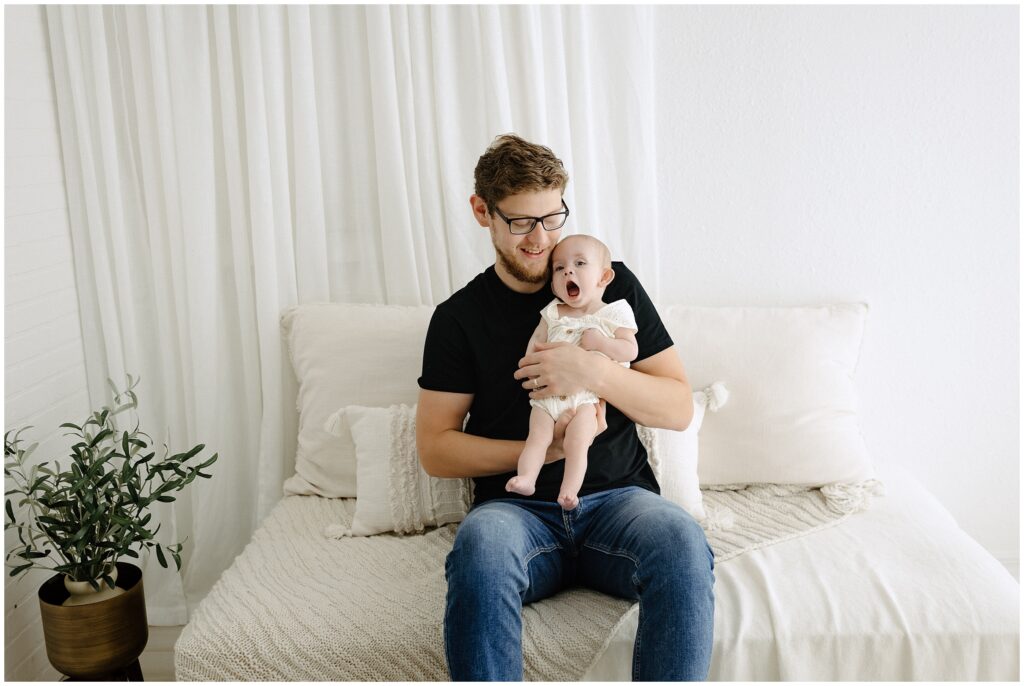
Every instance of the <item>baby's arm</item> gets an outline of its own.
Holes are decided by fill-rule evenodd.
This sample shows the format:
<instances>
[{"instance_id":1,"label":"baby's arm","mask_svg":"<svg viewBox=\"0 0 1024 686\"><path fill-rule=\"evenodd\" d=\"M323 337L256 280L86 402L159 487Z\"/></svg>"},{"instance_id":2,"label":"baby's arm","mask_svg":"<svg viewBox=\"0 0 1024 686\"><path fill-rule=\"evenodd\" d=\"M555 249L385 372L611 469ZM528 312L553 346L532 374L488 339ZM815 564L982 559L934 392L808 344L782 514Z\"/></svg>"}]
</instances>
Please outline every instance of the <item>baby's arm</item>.
<instances>
[{"instance_id":1,"label":"baby's arm","mask_svg":"<svg viewBox=\"0 0 1024 686\"><path fill-rule=\"evenodd\" d=\"M625 327L620 327L615 330L615 338L609 338L596 329L589 329L584 332L580 340L580 347L586 350L601 352L616 362L631 362L638 356L638 344L633 330Z\"/></svg>"},{"instance_id":2,"label":"baby's arm","mask_svg":"<svg viewBox=\"0 0 1024 686\"><path fill-rule=\"evenodd\" d=\"M540 342L547 342L548 328L545 321L542 317L540 322L531 336L525 353L528 355L534 352L536 344Z\"/></svg>"}]
</instances>

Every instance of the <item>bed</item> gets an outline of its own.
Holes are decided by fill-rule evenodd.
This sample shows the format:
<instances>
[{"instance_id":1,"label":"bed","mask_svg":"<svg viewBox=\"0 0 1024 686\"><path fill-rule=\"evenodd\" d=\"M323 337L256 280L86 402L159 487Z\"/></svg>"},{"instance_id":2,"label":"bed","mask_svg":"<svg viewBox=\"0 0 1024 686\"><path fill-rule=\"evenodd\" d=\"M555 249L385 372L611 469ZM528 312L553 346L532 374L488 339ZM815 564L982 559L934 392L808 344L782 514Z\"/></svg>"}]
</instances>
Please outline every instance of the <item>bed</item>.
<instances>
[{"instance_id":1,"label":"bed","mask_svg":"<svg viewBox=\"0 0 1024 686\"><path fill-rule=\"evenodd\" d=\"M866 510L833 527L745 554L716 567L715 641L709 679L725 681L977 681L982 680L1015 681L1019 679L1019 585L1001 564L957 526L952 517L930 493L906 471L895 467L879 471L887 493ZM627 680L636 618L633 610L605 651L585 675L584 680Z\"/></svg>"},{"instance_id":2,"label":"bed","mask_svg":"<svg viewBox=\"0 0 1024 686\"><path fill-rule=\"evenodd\" d=\"M857 426L853 380L867 308L856 304L806 308L663 308L662 317L686 360L699 411L687 432L641 432L665 494L690 509L696 501L715 556L715 634L711 680L1017 680L1019 676L1019 585L999 563L958 527L953 518L909 472L871 461ZM469 502L465 480L434 480L417 468L412 438L419 346L431 309L307 304L284 314L283 326L299 385L299 437L295 471L281 500L193 614L174 648L177 680L446 680L441 625L444 595L443 560ZM629 680L636 606L584 589L572 589L524 608L524 664L526 680ZM359 332L373 330L374 341L360 340Z\"/></svg>"}]
</instances>

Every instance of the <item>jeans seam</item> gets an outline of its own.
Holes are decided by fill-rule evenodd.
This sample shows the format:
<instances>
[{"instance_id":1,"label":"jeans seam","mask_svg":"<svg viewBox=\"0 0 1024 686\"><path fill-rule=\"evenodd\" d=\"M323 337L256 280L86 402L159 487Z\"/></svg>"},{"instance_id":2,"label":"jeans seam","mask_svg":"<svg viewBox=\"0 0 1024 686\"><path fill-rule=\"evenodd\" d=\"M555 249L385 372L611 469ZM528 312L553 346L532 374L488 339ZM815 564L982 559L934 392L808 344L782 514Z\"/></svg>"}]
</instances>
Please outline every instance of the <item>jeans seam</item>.
<instances>
[{"instance_id":1,"label":"jeans seam","mask_svg":"<svg viewBox=\"0 0 1024 686\"><path fill-rule=\"evenodd\" d=\"M609 547L588 542L583 544L583 546L606 554L623 557L631 560L635 564L638 573L640 565L640 561L631 551L623 549L613 549ZM634 574L634 582L636 582L636 577Z\"/></svg>"},{"instance_id":2,"label":"jeans seam","mask_svg":"<svg viewBox=\"0 0 1024 686\"><path fill-rule=\"evenodd\" d=\"M638 627L634 643L632 671L632 679L634 682L639 681L639 670L642 642L642 634L639 628L643 626L644 615L642 603L638 602Z\"/></svg>"},{"instance_id":3,"label":"jeans seam","mask_svg":"<svg viewBox=\"0 0 1024 686\"><path fill-rule=\"evenodd\" d=\"M449 679L452 679L452 663L450 647L448 613L448 609L446 606L446 610L443 625L443 632L445 652L446 665L448 669Z\"/></svg>"},{"instance_id":4,"label":"jeans seam","mask_svg":"<svg viewBox=\"0 0 1024 686\"><path fill-rule=\"evenodd\" d=\"M631 579L635 587L639 589L640 584L639 577L640 561L634 554L627 550L623 549L616 549L587 542L583 546L605 554L621 557L631 560L634 563L635 569ZM635 639L633 652L632 679L638 681L639 666L642 644L642 634L640 629L643 625L643 604L641 599L638 603L639 607L638 614L638 628Z\"/></svg>"},{"instance_id":5,"label":"jeans seam","mask_svg":"<svg viewBox=\"0 0 1024 686\"><path fill-rule=\"evenodd\" d=\"M524 558L523 567L523 572L527 586L520 593L520 598L524 603L526 594L529 588L530 581L529 572L529 565L532 560L539 555L561 549L560 545L556 543L548 546L544 546L533 550Z\"/></svg>"},{"instance_id":6,"label":"jeans seam","mask_svg":"<svg viewBox=\"0 0 1024 686\"><path fill-rule=\"evenodd\" d=\"M530 562L538 555L560 549L562 547L558 544L551 544L553 545L536 548L527 555L524 560L524 571L526 571Z\"/></svg>"},{"instance_id":7,"label":"jeans seam","mask_svg":"<svg viewBox=\"0 0 1024 686\"><path fill-rule=\"evenodd\" d=\"M575 550L576 545L570 521L569 512L562 510L561 513L563 525L570 545L570 550Z\"/></svg>"}]
</instances>

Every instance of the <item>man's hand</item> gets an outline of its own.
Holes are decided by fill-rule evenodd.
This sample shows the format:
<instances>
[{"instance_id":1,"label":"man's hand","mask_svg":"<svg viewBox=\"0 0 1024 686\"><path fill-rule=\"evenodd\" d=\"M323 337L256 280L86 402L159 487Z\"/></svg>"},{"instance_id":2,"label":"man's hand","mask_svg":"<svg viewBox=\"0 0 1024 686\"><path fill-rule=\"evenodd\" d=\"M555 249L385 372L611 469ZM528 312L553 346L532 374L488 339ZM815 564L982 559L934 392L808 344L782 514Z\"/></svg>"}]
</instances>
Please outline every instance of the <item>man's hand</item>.
<instances>
[{"instance_id":1,"label":"man's hand","mask_svg":"<svg viewBox=\"0 0 1024 686\"><path fill-rule=\"evenodd\" d=\"M593 390L598 393L597 389L608 364L614 364L607 357L583 350L577 346L567 342L549 343L545 342L536 344L535 351L523 357L519 362L519 369L514 373L514 377L522 382L522 387L530 392L530 399L568 395L587 389Z\"/></svg>"}]
</instances>

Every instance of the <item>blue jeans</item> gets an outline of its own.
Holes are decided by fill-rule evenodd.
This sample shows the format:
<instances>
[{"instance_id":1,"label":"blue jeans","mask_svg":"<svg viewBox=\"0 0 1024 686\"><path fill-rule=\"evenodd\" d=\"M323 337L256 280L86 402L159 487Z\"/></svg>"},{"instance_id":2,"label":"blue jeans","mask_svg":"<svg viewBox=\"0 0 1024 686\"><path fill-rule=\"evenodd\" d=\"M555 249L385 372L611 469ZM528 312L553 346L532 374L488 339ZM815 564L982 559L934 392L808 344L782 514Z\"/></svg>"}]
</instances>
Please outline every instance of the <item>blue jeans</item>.
<instances>
[{"instance_id":1,"label":"blue jeans","mask_svg":"<svg viewBox=\"0 0 1024 686\"><path fill-rule=\"evenodd\" d=\"M514 499L493 499L473 508L458 529L453 548L446 559L447 596L444 630L447 665L453 680L523 680L521 607L576 584L615 596L639 601L639 622L634 647L632 674L634 681L706 680L711 660L714 606L713 554L699 524L681 507L643 488L631 486L583 496L575 509L566 513L556 502L538 502Z\"/></svg>"}]
</instances>

